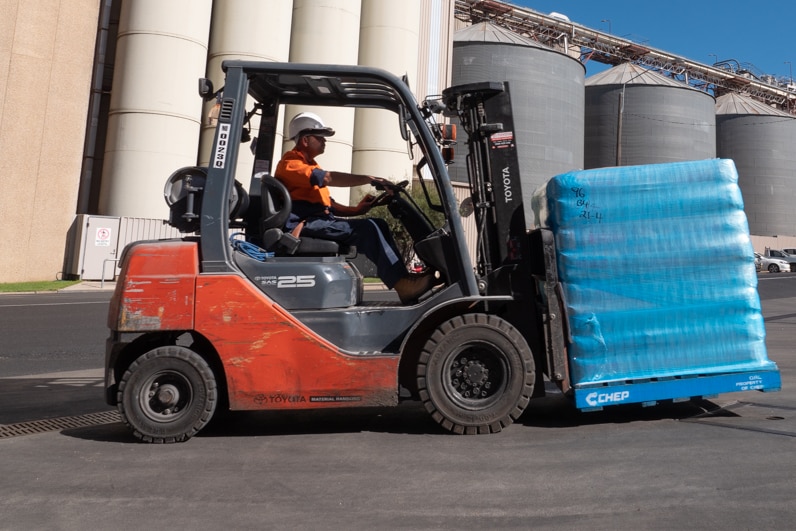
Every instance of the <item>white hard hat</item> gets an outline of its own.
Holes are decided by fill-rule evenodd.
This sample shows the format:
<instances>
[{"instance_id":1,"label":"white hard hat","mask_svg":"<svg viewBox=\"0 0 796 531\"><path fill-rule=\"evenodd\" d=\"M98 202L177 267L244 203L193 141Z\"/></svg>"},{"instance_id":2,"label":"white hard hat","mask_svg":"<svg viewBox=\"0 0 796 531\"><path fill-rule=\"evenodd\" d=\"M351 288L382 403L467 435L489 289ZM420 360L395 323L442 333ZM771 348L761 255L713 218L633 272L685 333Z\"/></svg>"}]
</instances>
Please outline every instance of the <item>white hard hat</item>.
<instances>
[{"instance_id":1,"label":"white hard hat","mask_svg":"<svg viewBox=\"0 0 796 531\"><path fill-rule=\"evenodd\" d=\"M317 115L311 112L302 112L293 117L288 126L288 134L290 139L295 141L301 133L328 137L334 135L335 131L331 128L325 126L321 118Z\"/></svg>"}]
</instances>

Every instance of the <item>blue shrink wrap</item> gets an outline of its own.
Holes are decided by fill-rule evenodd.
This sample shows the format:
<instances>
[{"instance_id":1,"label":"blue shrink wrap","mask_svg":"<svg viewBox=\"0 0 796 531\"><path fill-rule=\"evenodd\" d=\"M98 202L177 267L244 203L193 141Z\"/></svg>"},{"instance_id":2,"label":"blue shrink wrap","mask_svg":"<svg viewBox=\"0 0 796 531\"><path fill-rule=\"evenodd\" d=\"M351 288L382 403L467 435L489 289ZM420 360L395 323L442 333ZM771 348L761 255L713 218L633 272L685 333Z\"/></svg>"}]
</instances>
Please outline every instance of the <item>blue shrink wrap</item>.
<instances>
[{"instance_id":1,"label":"blue shrink wrap","mask_svg":"<svg viewBox=\"0 0 796 531\"><path fill-rule=\"evenodd\" d=\"M734 163L730 160L710 160L576 171L554 177L534 192L532 203L534 228L549 228L555 236L558 269L568 315L569 336L568 354L573 385L773 369L777 366L767 358L764 324L759 300L753 250Z\"/></svg>"}]
</instances>

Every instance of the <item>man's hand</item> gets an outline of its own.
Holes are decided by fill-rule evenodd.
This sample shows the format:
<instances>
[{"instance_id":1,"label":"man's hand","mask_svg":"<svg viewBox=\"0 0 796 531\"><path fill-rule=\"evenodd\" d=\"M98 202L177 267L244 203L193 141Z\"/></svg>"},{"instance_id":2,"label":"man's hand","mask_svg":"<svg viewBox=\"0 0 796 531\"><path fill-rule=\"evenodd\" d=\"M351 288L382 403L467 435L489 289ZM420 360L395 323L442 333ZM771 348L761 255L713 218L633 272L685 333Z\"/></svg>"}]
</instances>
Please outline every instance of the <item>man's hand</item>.
<instances>
[{"instance_id":1,"label":"man's hand","mask_svg":"<svg viewBox=\"0 0 796 531\"><path fill-rule=\"evenodd\" d=\"M375 204L378 197L372 194L367 194L361 199L356 208L360 214L364 214L371 210L374 207L379 205Z\"/></svg>"},{"instance_id":2,"label":"man's hand","mask_svg":"<svg viewBox=\"0 0 796 531\"><path fill-rule=\"evenodd\" d=\"M371 182L370 184L379 190L383 190L392 191L394 184L389 180L385 178L379 177L371 177Z\"/></svg>"}]
</instances>

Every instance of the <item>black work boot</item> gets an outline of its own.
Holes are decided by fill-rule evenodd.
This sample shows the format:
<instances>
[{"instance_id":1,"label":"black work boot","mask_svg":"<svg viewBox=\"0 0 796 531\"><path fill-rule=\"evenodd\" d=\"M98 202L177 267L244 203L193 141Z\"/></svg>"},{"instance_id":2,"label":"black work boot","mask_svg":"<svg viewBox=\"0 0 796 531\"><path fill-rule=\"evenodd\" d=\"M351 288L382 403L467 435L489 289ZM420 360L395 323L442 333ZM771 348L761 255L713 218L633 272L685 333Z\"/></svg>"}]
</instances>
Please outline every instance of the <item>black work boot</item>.
<instances>
[{"instance_id":1,"label":"black work boot","mask_svg":"<svg viewBox=\"0 0 796 531\"><path fill-rule=\"evenodd\" d=\"M410 304L416 302L418 298L425 293L435 285L436 279L433 271L419 275L415 275L409 274L400 279L393 287L403 304Z\"/></svg>"}]
</instances>

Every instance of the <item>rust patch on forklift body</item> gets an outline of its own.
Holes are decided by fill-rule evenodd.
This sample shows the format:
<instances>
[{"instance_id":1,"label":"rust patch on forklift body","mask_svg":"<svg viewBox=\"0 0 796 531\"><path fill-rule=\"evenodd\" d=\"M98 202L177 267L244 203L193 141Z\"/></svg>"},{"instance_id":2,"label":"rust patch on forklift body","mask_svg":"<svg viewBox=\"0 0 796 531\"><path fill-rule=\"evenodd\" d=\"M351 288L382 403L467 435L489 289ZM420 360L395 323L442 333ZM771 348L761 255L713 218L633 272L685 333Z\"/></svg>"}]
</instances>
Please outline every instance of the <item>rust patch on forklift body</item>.
<instances>
[{"instance_id":1,"label":"rust patch on forklift body","mask_svg":"<svg viewBox=\"0 0 796 531\"><path fill-rule=\"evenodd\" d=\"M238 357L234 357L227 360L231 365L235 367L241 368L245 367L254 360L251 358Z\"/></svg>"},{"instance_id":2,"label":"rust patch on forklift body","mask_svg":"<svg viewBox=\"0 0 796 531\"><path fill-rule=\"evenodd\" d=\"M176 241L159 241L155 242L138 242L126 250L122 266L122 282L118 284L111 303L108 325L110 329L125 332L174 330L188 330L193 328L195 289L195 280L199 270L198 259L198 246L196 242Z\"/></svg>"}]
</instances>

